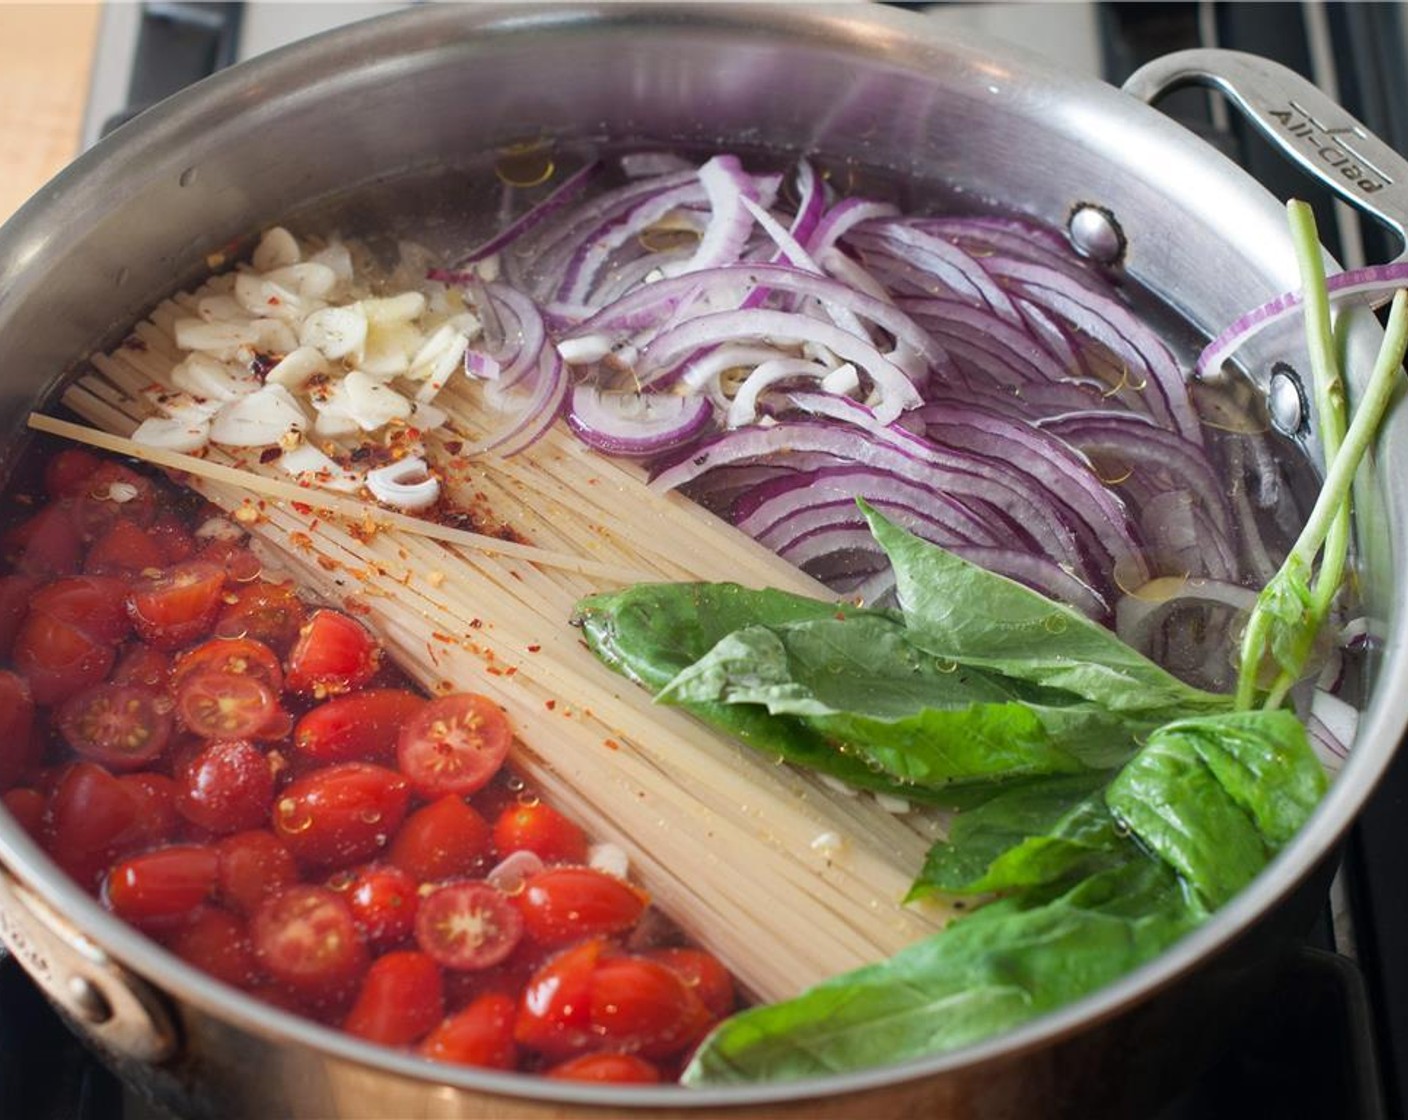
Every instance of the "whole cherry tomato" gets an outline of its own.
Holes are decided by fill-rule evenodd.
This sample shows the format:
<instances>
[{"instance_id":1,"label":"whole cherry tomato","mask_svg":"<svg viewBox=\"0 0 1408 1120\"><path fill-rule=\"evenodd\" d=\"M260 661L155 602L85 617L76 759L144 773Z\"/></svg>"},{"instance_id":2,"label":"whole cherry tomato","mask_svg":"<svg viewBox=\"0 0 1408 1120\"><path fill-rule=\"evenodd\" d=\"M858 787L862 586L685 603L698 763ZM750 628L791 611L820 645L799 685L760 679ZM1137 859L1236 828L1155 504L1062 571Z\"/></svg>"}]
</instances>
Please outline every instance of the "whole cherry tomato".
<instances>
[{"instance_id":1,"label":"whole cherry tomato","mask_svg":"<svg viewBox=\"0 0 1408 1120\"><path fill-rule=\"evenodd\" d=\"M45 464L44 477L44 488L50 498L57 499L78 497L86 491L88 480L102 464L103 460L96 455L81 448L63 448L48 458Z\"/></svg>"},{"instance_id":2,"label":"whole cherry tomato","mask_svg":"<svg viewBox=\"0 0 1408 1120\"><path fill-rule=\"evenodd\" d=\"M232 911L249 916L268 898L281 892L298 881L298 870L295 860L282 841L267 830L255 829L223 837L215 845L219 860L217 891L219 900Z\"/></svg>"},{"instance_id":3,"label":"whole cherry tomato","mask_svg":"<svg viewBox=\"0 0 1408 1120\"><path fill-rule=\"evenodd\" d=\"M312 708L298 721L294 733L294 745L301 757L323 763L363 760L372 761L389 761L395 754L398 737L403 726L416 716L429 703L422 697L409 691L397 689L369 689L330 699Z\"/></svg>"},{"instance_id":4,"label":"whole cherry tomato","mask_svg":"<svg viewBox=\"0 0 1408 1120\"><path fill-rule=\"evenodd\" d=\"M228 638L249 638L263 642L282 656L287 654L297 640L308 613L291 584L275 584L262 581L255 581L235 587L232 592L233 602L227 597L215 624L215 635Z\"/></svg>"},{"instance_id":5,"label":"whole cherry tomato","mask_svg":"<svg viewBox=\"0 0 1408 1120\"><path fill-rule=\"evenodd\" d=\"M384 865L362 868L346 887L346 900L363 935L372 948L383 950L405 944L413 934L420 901L419 884L411 875L397 867Z\"/></svg>"},{"instance_id":6,"label":"whole cherry tomato","mask_svg":"<svg viewBox=\"0 0 1408 1120\"><path fill-rule=\"evenodd\" d=\"M517 1067L517 1048L514 1037L515 1005L511 997L496 992L482 996L432 1030L418 1048L422 1055L438 1060L491 1069L511 1070Z\"/></svg>"},{"instance_id":7,"label":"whole cherry tomato","mask_svg":"<svg viewBox=\"0 0 1408 1120\"><path fill-rule=\"evenodd\" d=\"M493 845L501 856L520 850L531 851L546 863L583 864L589 855L587 837L581 828L546 803L535 800L530 802L511 804L502 811L493 826Z\"/></svg>"},{"instance_id":8,"label":"whole cherry tomato","mask_svg":"<svg viewBox=\"0 0 1408 1120\"><path fill-rule=\"evenodd\" d=\"M30 613L46 615L56 620L73 626L97 642L115 646L131 632L131 625L126 615L125 602L128 586L124 580L110 576L82 575L57 580L36 591L32 596Z\"/></svg>"},{"instance_id":9,"label":"whole cherry tomato","mask_svg":"<svg viewBox=\"0 0 1408 1120\"><path fill-rule=\"evenodd\" d=\"M219 856L212 848L200 845L172 845L121 860L109 871L104 888L105 901L117 916L139 925L169 924L187 917L211 895L216 883Z\"/></svg>"},{"instance_id":10,"label":"whole cherry tomato","mask_svg":"<svg viewBox=\"0 0 1408 1120\"><path fill-rule=\"evenodd\" d=\"M28 684L16 674L7 670L0 670L0 791L8 789L20 781L26 769L37 760L32 749L35 718L35 710Z\"/></svg>"},{"instance_id":11,"label":"whole cherry tomato","mask_svg":"<svg viewBox=\"0 0 1408 1120\"><path fill-rule=\"evenodd\" d=\"M659 1083L662 1079L660 1069L648 1061L634 1054L607 1051L585 1054L550 1067L543 1073L547 1078L600 1083L635 1084Z\"/></svg>"},{"instance_id":12,"label":"whole cherry tomato","mask_svg":"<svg viewBox=\"0 0 1408 1120\"><path fill-rule=\"evenodd\" d=\"M550 867L529 878L516 901L523 916L526 934L540 944L560 944L583 937L623 932L634 926L644 912L649 899L642 891L616 877L589 867Z\"/></svg>"},{"instance_id":13,"label":"whole cherry tomato","mask_svg":"<svg viewBox=\"0 0 1408 1120\"><path fill-rule=\"evenodd\" d=\"M399 827L406 814L410 793L406 779L392 770L366 763L344 763L317 770L294 781L276 799L272 820L274 830L300 862L325 869L353 866L377 854Z\"/></svg>"},{"instance_id":14,"label":"whole cherry tomato","mask_svg":"<svg viewBox=\"0 0 1408 1120\"><path fill-rule=\"evenodd\" d=\"M268 820L275 789L275 776L268 757L252 743L242 740L230 740L211 743L185 768L176 805L182 817L218 836L255 828Z\"/></svg>"},{"instance_id":15,"label":"whole cherry tomato","mask_svg":"<svg viewBox=\"0 0 1408 1120\"><path fill-rule=\"evenodd\" d=\"M55 784L45 813L44 832L45 847L66 872L91 889L114 858L146 838L140 814L144 806L138 795L103 768L91 762L80 762L65 768Z\"/></svg>"},{"instance_id":16,"label":"whole cherry tomato","mask_svg":"<svg viewBox=\"0 0 1408 1120\"><path fill-rule=\"evenodd\" d=\"M447 795L412 813L398 831L387 853L387 861L403 869L422 882L433 882L468 876L483 871L490 847L490 830L483 818L461 797Z\"/></svg>"},{"instance_id":17,"label":"whole cherry tomato","mask_svg":"<svg viewBox=\"0 0 1408 1120\"><path fill-rule=\"evenodd\" d=\"M72 510L64 505L56 504L47 507L26 520L0 534L0 558L21 574L46 578L73 573L78 570L83 550L82 536L75 522Z\"/></svg>"},{"instance_id":18,"label":"whole cherry tomato","mask_svg":"<svg viewBox=\"0 0 1408 1120\"><path fill-rule=\"evenodd\" d=\"M93 544L85 557L83 567L85 572L135 575L149 569L160 569L166 565L166 556L152 535L128 519L117 519Z\"/></svg>"},{"instance_id":19,"label":"whole cherry tomato","mask_svg":"<svg viewBox=\"0 0 1408 1120\"><path fill-rule=\"evenodd\" d=\"M383 955L373 962L365 976L355 1002L343 1023L343 1029L359 1037L392 1046L406 1045L417 1041L440 1022L444 1014L443 990L439 966L428 955L416 951L393 951Z\"/></svg>"},{"instance_id":20,"label":"whole cherry tomato","mask_svg":"<svg viewBox=\"0 0 1408 1120\"><path fill-rule=\"evenodd\" d=\"M671 968L678 974L700 999L714 1019L721 1019L732 1013L736 1002L736 995L732 978L726 967L712 954L704 950L690 947L670 947L650 950L641 955Z\"/></svg>"},{"instance_id":21,"label":"whole cherry tomato","mask_svg":"<svg viewBox=\"0 0 1408 1120\"><path fill-rule=\"evenodd\" d=\"M232 986L246 988L255 983L259 973L245 922L235 915L217 906L200 906L188 919L162 937L163 942L171 952L199 969Z\"/></svg>"},{"instance_id":22,"label":"whole cherry tomato","mask_svg":"<svg viewBox=\"0 0 1408 1120\"><path fill-rule=\"evenodd\" d=\"M648 1058L664 1058L679 1052L701 1039L712 1020L705 1006L675 971L657 962L634 956L605 957L598 962L591 978L590 1015L592 1032L608 1047L641 1054Z\"/></svg>"},{"instance_id":23,"label":"whole cherry tomato","mask_svg":"<svg viewBox=\"0 0 1408 1120\"><path fill-rule=\"evenodd\" d=\"M592 937L557 954L530 977L519 1001L514 1030L515 1041L552 1058L567 1058L601 1043L593 1035L591 1015L593 976L607 946L604 938Z\"/></svg>"}]
</instances>

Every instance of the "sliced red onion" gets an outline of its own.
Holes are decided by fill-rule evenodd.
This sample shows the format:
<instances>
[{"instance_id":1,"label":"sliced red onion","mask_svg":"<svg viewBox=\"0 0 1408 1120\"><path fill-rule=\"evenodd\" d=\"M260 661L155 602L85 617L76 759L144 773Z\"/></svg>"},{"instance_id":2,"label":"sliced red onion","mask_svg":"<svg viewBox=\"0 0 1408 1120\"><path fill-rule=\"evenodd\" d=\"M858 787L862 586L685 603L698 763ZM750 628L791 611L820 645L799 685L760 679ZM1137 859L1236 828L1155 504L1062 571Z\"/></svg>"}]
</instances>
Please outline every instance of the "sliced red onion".
<instances>
[{"instance_id":1,"label":"sliced red onion","mask_svg":"<svg viewBox=\"0 0 1408 1120\"><path fill-rule=\"evenodd\" d=\"M808 251L818 258L835 245L859 224L876 219L893 218L899 215L898 209L891 204L853 197L841 200L823 214L810 236L802 241Z\"/></svg>"},{"instance_id":2,"label":"sliced red onion","mask_svg":"<svg viewBox=\"0 0 1408 1120\"><path fill-rule=\"evenodd\" d=\"M903 410L916 406L922 400L914 383L902 368L877 350L873 344L829 324L798 314L752 309L701 315L656 337L642 355L641 378L672 369L702 348L740 339L786 340L797 344L812 343L826 347L839 357L863 369L878 389L877 417L886 423L898 417Z\"/></svg>"},{"instance_id":3,"label":"sliced red onion","mask_svg":"<svg viewBox=\"0 0 1408 1120\"><path fill-rule=\"evenodd\" d=\"M602 390L590 385L576 385L571 392L567 422L586 444L607 453L633 457L651 456L681 445L698 436L709 424L714 413L708 398L667 393L640 393Z\"/></svg>"},{"instance_id":4,"label":"sliced red onion","mask_svg":"<svg viewBox=\"0 0 1408 1120\"><path fill-rule=\"evenodd\" d=\"M1249 588L1224 581L1169 576L1155 579L1120 598L1115 606L1115 629L1120 639L1133 648L1146 653L1152 649L1154 634L1173 611L1190 605L1223 607L1245 614L1255 605L1257 593Z\"/></svg>"},{"instance_id":5,"label":"sliced red onion","mask_svg":"<svg viewBox=\"0 0 1408 1120\"><path fill-rule=\"evenodd\" d=\"M737 429L705 440L656 474L650 485L657 490L674 489L721 465L782 455L787 462L798 453L819 452L834 456L837 463L857 463L884 470L933 489L942 490L979 512L987 508L994 516L1005 515L1024 535L1023 545L1042 550L1059 563L1068 563L1087 579L1086 560L1076 542L1075 535L1049 503L1049 495L1036 495L987 469L987 465L947 453L912 435L892 428L875 431L823 421L785 421L772 426Z\"/></svg>"},{"instance_id":6,"label":"sliced red onion","mask_svg":"<svg viewBox=\"0 0 1408 1120\"><path fill-rule=\"evenodd\" d=\"M733 428L754 422L757 418L759 397L770 388L784 382L809 381L822 382L836 371L814 361L792 358L781 358L762 362L747 376L730 403L725 420L725 427Z\"/></svg>"},{"instance_id":7,"label":"sliced red onion","mask_svg":"<svg viewBox=\"0 0 1408 1120\"><path fill-rule=\"evenodd\" d=\"M1217 374L1223 365L1241 345L1267 328L1299 312L1304 295L1299 289L1283 293L1239 317L1201 352L1195 364L1195 376L1209 377ZM1376 306L1392 296L1395 291L1408 283L1408 262L1394 262L1339 273L1327 278L1326 286L1331 302L1342 301L1358 296L1367 297L1371 306Z\"/></svg>"},{"instance_id":8,"label":"sliced red onion","mask_svg":"<svg viewBox=\"0 0 1408 1120\"><path fill-rule=\"evenodd\" d=\"M710 221L693 255L686 261L666 263L661 270L665 277L680 275L735 262L740 258L753 227L753 210L757 205L759 197L756 183L743 169L737 157L732 155L718 155L707 161L699 170L699 179L705 190L710 208Z\"/></svg>"},{"instance_id":9,"label":"sliced red onion","mask_svg":"<svg viewBox=\"0 0 1408 1120\"><path fill-rule=\"evenodd\" d=\"M1313 694L1310 715L1306 722L1307 735L1322 764L1332 774L1339 771L1348 758L1357 733L1359 712L1354 706L1326 691L1317 689Z\"/></svg>"},{"instance_id":10,"label":"sliced red onion","mask_svg":"<svg viewBox=\"0 0 1408 1120\"><path fill-rule=\"evenodd\" d=\"M630 179L638 179L694 170L694 165L688 160L674 152L662 151L642 151L623 154L618 161L623 173Z\"/></svg>"},{"instance_id":11,"label":"sliced red onion","mask_svg":"<svg viewBox=\"0 0 1408 1120\"><path fill-rule=\"evenodd\" d=\"M540 353L531 390L511 397L502 390L499 383L488 383L485 389L486 397L493 396L495 405L506 412L512 410L513 420L504 427L463 448L461 454L472 456L493 452L502 457L507 457L533 444L548 430L562 412L570 386L567 368L553 348L545 346Z\"/></svg>"},{"instance_id":12,"label":"sliced red onion","mask_svg":"<svg viewBox=\"0 0 1408 1120\"><path fill-rule=\"evenodd\" d=\"M931 234L903 219L868 222L852 231L846 241L860 250L863 259L871 270L882 276L894 266L904 266L900 275L910 275L912 270L920 270L926 278L916 285L921 293L934 294L934 282L940 283L960 299L988 308L1001 319L1013 323L1021 323L1020 314L1010 298L982 265L957 245Z\"/></svg>"}]
</instances>

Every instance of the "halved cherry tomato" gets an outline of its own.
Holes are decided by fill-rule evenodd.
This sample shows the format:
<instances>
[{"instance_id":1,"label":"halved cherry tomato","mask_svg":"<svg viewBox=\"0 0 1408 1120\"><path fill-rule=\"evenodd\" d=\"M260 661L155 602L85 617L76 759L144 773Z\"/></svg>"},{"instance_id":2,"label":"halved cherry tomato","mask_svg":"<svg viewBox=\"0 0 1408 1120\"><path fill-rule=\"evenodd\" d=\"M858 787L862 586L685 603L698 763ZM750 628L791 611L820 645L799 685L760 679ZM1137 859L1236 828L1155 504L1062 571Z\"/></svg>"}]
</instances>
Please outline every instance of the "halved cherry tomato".
<instances>
[{"instance_id":1,"label":"halved cherry tomato","mask_svg":"<svg viewBox=\"0 0 1408 1120\"><path fill-rule=\"evenodd\" d=\"M712 1020L706 1008L675 971L662 964L639 957L621 956L600 959L592 975L590 1000L592 1032L611 1048L638 1053L648 1058L665 1058L682 1050L700 1039Z\"/></svg>"},{"instance_id":2,"label":"halved cherry tomato","mask_svg":"<svg viewBox=\"0 0 1408 1120\"><path fill-rule=\"evenodd\" d=\"M44 796L38 790L27 787L17 787L6 790L0 797L0 801L30 837L38 839L41 835L46 802Z\"/></svg>"},{"instance_id":3,"label":"halved cherry tomato","mask_svg":"<svg viewBox=\"0 0 1408 1120\"><path fill-rule=\"evenodd\" d=\"M104 888L104 898L110 908L119 916L138 925L168 924L186 917L214 891L218 870L218 857L214 849L200 845L171 845L122 860L109 871Z\"/></svg>"},{"instance_id":4,"label":"halved cherry tomato","mask_svg":"<svg viewBox=\"0 0 1408 1120\"><path fill-rule=\"evenodd\" d=\"M19 629L11 656L15 667L28 683L33 700L38 704L53 705L105 679L115 660L114 646L96 640L73 625L41 612L31 612Z\"/></svg>"},{"instance_id":5,"label":"halved cherry tomato","mask_svg":"<svg viewBox=\"0 0 1408 1120\"><path fill-rule=\"evenodd\" d=\"M546 863L585 863L588 853L587 836L581 828L544 802L534 800L530 802L510 804L498 817L493 826L493 843L500 856L521 850L531 851Z\"/></svg>"},{"instance_id":6,"label":"halved cherry tomato","mask_svg":"<svg viewBox=\"0 0 1408 1120\"><path fill-rule=\"evenodd\" d=\"M459 1012L445 1020L424 1039L417 1050L423 1055L437 1060L485 1068L511 1070L517 1067L517 1049L514 1038L515 1010L514 1000L507 995L491 993L480 997Z\"/></svg>"},{"instance_id":7,"label":"halved cherry tomato","mask_svg":"<svg viewBox=\"0 0 1408 1120\"><path fill-rule=\"evenodd\" d=\"M20 573L45 578L69 574L78 570L83 550L82 538L70 508L62 503L46 507L26 520L0 534L0 557Z\"/></svg>"},{"instance_id":8,"label":"halved cherry tomato","mask_svg":"<svg viewBox=\"0 0 1408 1120\"><path fill-rule=\"evenodd\" d=\"M165 935L162 939L167 948L177 956L219 980L237 987L246 988L257 981L259 973L245 922L234 914L214 906L201 906L183 923Z\"/></svg>"},{"instance_id":9,"label":"halved cherry tomato","mask_svg":"<svg viewBox=\"0 0 1408 1120\"><path fill-rule=\"evenodd\" d=\"M18 574L0 576L0 658L8 657L16 635L29 609L31 599L40 582L39 578Z\"/></svg>"},{"instance_id":10,"label":"halved cherry tomato","mask_svg":"<svg viewBox=\"0 0 1408 1120\"><path fill-rule=\"evenodd\" d=\"M269 831L258 829L223 837L214 845L220 860L217 885L218 898L224 905L241 914L250 915L268 898L281 892L298 881L298 870L292 855L281 841Z\"/></svg>"},{"instance_id":11,"label":"halved cherry tomato","mask_svg":"<svg viewBox=\"0 0 1408 1120\"><path fill-rule=\"evenodd\" d=\"M0 670L0 791L8 789L19 782L25 770L37 760L32 750L35 710L29 687L22 677L7 670Z\"/></svg>"},{"instance_id":12,"label":"halved cherry tomato","mask_svg":"<svg viewBox=\"0 0 1408 1120\"><path fill-rule=\"evenodd\" d=\"M228 740L213 743L200 753L185 770L177 801L177 809L186 819L216 835L224 835L255 828L268 819L275 791L275 776L268 757L250 742L242 740Z\"/></svg>"},{"instance_id":13,"label":"halved cherry tomato","mask_svg":"<svg viewBox=\"0 0 1408 1120\"><path fill-rule=\"evenodd\" d=\"M197 671L187 677L176 693L176 710L183 726L195 735L210 739L277 739L286 735L293 722L287 712L279 705L275 691L258 677L221 672Z\"/></svg>"},{"instance_id":14,"label":"halved cherry tomato","mask_svg":"<svg viewBox=\"0 0 1408 1120\"><path fill-rule=\"evenodd\" d=\"M593 975L606 947L605 939L592 937L555 955L530 978L519 1001L513 1034L517 1042L554 1058L566 1058L600 1042L593 1037L591 1015Z\"/></svg>"},{"instance_id":15,"label":"halved cherry tomato","mask_svg":"<svg viewBox=\"0 0 1408 1120\"><path fill-rule=\"evenodd\" d=\"M400 729L426 706L427 700L416 694L402 689L369 689L331 699L311 709L298 721L294 734L294 745L302 757L319 762L337 762L361 760L376 761L388 760L394 755Z\"/></svg>"},{"instance_id":16,"label":"halved cherry tomato","mask_svg":"<svg viewBox=\"0 0 1408 1120\"><path fill-rule=\"evenodd\" d=\"M253 677L264 682L276 696L283 690L283 673L278 656L269 646L255 639L243 638L234 639L215 637L177 655L173 661L170 682L173 691L178 691L185 680L199 672L214 672Z\"/></svg>"},{"instance_id":17,"label":"halved cherry tomato","mask_svg":"<svg viewBox=\"0 0 1408 1120\"><path fill-rule=\"evenodd\" d=\"M65 740L75 751L114 770L139 770L162 753L171 737L172 717L157 693L139 687L104 683L89 688L69 698L58 710L56 724Z\"/></svg>"},{"instance_id":18,"label":"halved cherry tomato","mask_svg":"<svg viewBox=\"0 0 1408 1120\"><path fill-rule=\"evenodd\" d=\"M145 570L163 568L167 562L165 555L157 543L148 532L125 518L120 518L92 545L84 561L84 571L92 573L107 572L137 574Z\"/></svg>"},{"instance_id":19,"label":"halved cherry tomato","mask_svg":"<svg viewBox=\"0 0 1408 1120\"><path fill-rule=\"evenodd\" d=\"M63 448L48 458L45 464L44 483L46 493L53 499L72 498L85 493L89 479L103 462L99 457L81 448Z\"/></svg>"},{"instance_id":20,"label":"halved cherry tomato","mask_svg":"<svg viewBox=\"0 0 1408 1120\"><path fill-rule=\"evenodd\" d=\"M337 1001L359 980L371 962L368 951L358 932L350 910L337 894L323 886L298 884L265 901L254 914L249 927L257 961L269 976L303 998L320 1003Z\"/></svg>"},{"instance_id":21,"label":"halved cherry tomato","mask_svg":"<svg viewBox=\"0 0 1408 1120\"><path fill-rule=\"evenodd\" d=\"M641 955L674 970L696 994L714 1019L722 1019L733 1012L736 1000L733 980L727 969L716 957L704 950L690 947L670 947L650 950Z\"/></svg>"},{"instance_id":22,"label":"halved cherry tomato","mask_svg":"<svg viewBox=\"0 0 1408 1120\"><path fill-rule=\"evenodd\" d=\"M413 935L420 899L418 882L408 873L397 867L387 865L363 868L351 881L346 890L346 900L367 942L375 949L388 949L405 943Z\"/></svg>"},{"instance_id":23,"label":"halved cherry tomato","mask_svg":"<svg viewBox=\"0 0 1408 1120\"><path fill-rule=\"evenodd\" d=\"M140 817L142 803L134 792L102 767L90 762L79 762L63 769L51 793L45 815L44 830L45 847L72 876L90 887L115 856L145 836Z\"/></svg>"},{"instance_id":24,"label":"halved cherry tomato","mask_svg":"<svg viewBox=\"0 0 1408 1120\"><path fill-rule=\"evenodd\" d=\"M321 697L338 695L359 688L372 678L380 665L380 648L365 627L351 617L334 610L321 609L314 611L302 628L287 661L286 687L291 691Z\"/></svg>"},{"instance_id":25,"label":"halved cherry tomato","mask_svg":"<svg viewBox=\"0 0 1408 1120\"><path fill-rule=\"evenodd\" d=\"M233 588L233 603L227 598L215 625L215 635L229 638L248 638L264 642L281 655L287 654L297 639L306 618L306 609L292 585L256 581Z\"/></svg>"},{"instance_id":26,"label":"halved cherry tomato","mask_svg":"<svg viewBox=\"0 0 1408 1120\"><path fill-rule=\"evenodd\" d=\"M445 794L466 796L482 788L500 768L507 754L512 735L508 720L502 710L489 698L474 693L460 693L431 700L402 730L398 739L397 752L400 768L421 795L430 799Z\"/></svg>"},{"instance_id":27,"label":"halved cherry tomato","mask_svg":"<svg viewBox=\"0 0 1408 1120\"><path fill-rule=\"evenodd\" d=\"M444 1013L443 988L440 969L428 955L416 951L394 951L385 954L373 962L364 978L355 1003L343 1023L343 1029L356 1036L391 1046L407 1045L418 1040L440 1022Z\"/></svg>"},{"instance_id":28,"label":"halved cherry tomato","mask_svg":"<svg viewBox=\"0 0 1408 1120\"><path fill-rule=\"evenodd\" d=\"M480 881L467 881L445 885L431 892L422 899L416 918L415 933L419 946L439 963L450 969L473 970L489 968L505 960L519 942L523 928L522 918L505 896L490 884Z\"/></svg>"},{"instance_id":29,"label":"halved cherry tomato","mask_svg":"<svg viewBox=\"0 0 1408 1120\"><path fill-rule=\"evenodd\" d=\"M168 655L141 642L134 642L121 650L109 679L111 683L143 687L166 693L170 680L171 660Z\"/></svg>"},{"instance_id":30,"label":"halved cherry tomato","mask_svg":"<svg viewBox=\"0 0 1408 1120\"><path fill-rule=\"evenodd\" d=\"M131 631L131 624L127 617L125 603L128 587L124 580L110 576L84 575L56 580L36 592L31 601L31 615L42 614L73 626L97 642L114 645L122 641Z\"/></svg>"},{"instance_id":31,"label":"halved cherry tomato","mask_svg":"<svg viewBox=\"0 0 1408 1120\"><path fill-rule=\"evenodd\" d=\"M523 892L515 899L522 914L527 935L541 944L560 944L582 937L617 933L630 929L640 919L648 902L648 895L621 879L589 867L562 866L545 869L527 880Z\"/></svg>"},{"instance_id":32,"label":"halved cherry tomato","mask_svg":"<svg viewBox=\"0 0 1408 1120\"><path fill-rule=\"evenodd\" d=\"M422 882L433 882L468 876L482 870L490 849L490 830L483 818L461 797L447 795L412 813L398 831L387 853L387 862L403 869Z\"/></svg>"},{"instance_id":33,"label":"halved cherry tomato","mask_svg":"<svg viewBox=\"0 0 1408 1120\"><path fill-rule=\"evenodd\" d=\"M385 768L365 763L344 763L321 769L294 781L277 798L272 819L274 830L300 862L323 868L348 867L372 857L387 843L405 817L410 795L408 784L402 776Z\"/></svg>"},{"instance_id":34,"label":"halved cherry tomato","mask_svg":"<svg viewBox=\"0 0 1408 1120\"><path fill-rule=\"evenodd\" d=\"M146 641L159 649L174 650L198 640L210 632L220 607L225 578L224 570L218 566L197 560L176 565L157 577L142 581L132 588L127 601L128 613L139 635Z\"/></svg>"},{"instance_id":35,"label":"halved cherry tomato","mask_svg":"<svg viewBox=\"0 0 1408 1120\"><path fill-rule=\"evenodd\" d=\"M650 1062L636 1055L616 1052L597 1052L576 1057L551 1067L544 1072L544 1076L554 1079L600 1083L639 1084L658 1083L663 1079L660 1070Z\"/></svg>"}]
</instances>

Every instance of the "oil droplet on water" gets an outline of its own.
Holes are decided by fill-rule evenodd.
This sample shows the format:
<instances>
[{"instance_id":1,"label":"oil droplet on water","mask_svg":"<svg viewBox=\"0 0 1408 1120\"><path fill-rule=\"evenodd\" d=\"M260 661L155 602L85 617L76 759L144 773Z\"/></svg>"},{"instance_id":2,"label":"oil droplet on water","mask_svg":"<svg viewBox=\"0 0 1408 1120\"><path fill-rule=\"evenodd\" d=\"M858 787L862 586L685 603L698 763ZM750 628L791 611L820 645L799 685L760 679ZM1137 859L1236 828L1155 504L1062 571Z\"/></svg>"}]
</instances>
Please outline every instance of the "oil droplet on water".
<instances>
[{"instance_id":1,"label":"oil droplet on water","mask_svg":"<svg viewBox=\"0 0 1408 1120\"><path fill-rule=\"evenodd\" d=\"M934 663L937 671L946 674L957 672L959 665L957 661L944 658L937 658Z\"/></svg>"},{"instance_id":2,"label":"oil droplet on water","mask_svg":"<svg viewBox=\"0 0 1408 1120\"><path fill-rule=\"evenodd\" d=\"M526 808L532 808L540 804L540 799L536 794L522 789L516 796L516 800L519 805Z\"/></svg>"},{"instance_id":3,"label":"oil droplet on water","mask_svg":"<svg viewBox=\"0 0 1408 1120\"><path fill-rule=\"evenodd\" d=\"M540 141L531 141L509 146L500 154L495 163L495 173L502 182L509 186L525 188L541 185L551 179L556 169L550 146Z\"/></svg>"},{"instance_id":4,"label":"oil droplet on water","mask_svg":"<svg viewBox=\"0 0 1408 1120\"><path fill-rule=\"evenodd\" d=\"M1053 614L1047 616L1043 621L1043 628L1048 632L1054 634L1059 634L1065 632L1069 624L1068 620L1065 616L1058 614Z\"/></svg>"},{"instance_id":5,"label":"oil droplet on water","mask_svg":"<svg viewBox=\"0 0 1408 1120\"><path fill-rule=\"evenodd\" d=\"M367 824L376 824L382 819L382 815L378 810L369 808L363 810L358 814L361 821Z\"/></svg>"}]
</instances>

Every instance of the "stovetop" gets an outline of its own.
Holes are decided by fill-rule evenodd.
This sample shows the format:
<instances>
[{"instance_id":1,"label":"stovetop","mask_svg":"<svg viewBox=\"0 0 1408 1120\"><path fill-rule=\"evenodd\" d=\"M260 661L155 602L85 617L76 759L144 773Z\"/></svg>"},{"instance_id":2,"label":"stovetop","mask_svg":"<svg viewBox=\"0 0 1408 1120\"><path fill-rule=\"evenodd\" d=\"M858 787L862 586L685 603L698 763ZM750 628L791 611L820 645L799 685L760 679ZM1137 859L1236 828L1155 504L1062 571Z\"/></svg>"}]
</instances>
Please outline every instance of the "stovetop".
<instances>
[{"instance_id":1,"label":"stovetop","mask_svg":"<svg viewBox=\"0 0 1408 1120\"><path fill-rule=\"evenodd\" d=\"M1274 992L1253 1013L1239 1042L1158 1116L1138 1120L1228 1120L1270 1116L1283 1120L1374 1120L1408 1114L1408 893L1400 871L1408 842L1408 753L1399 757L1346 846L1345 863L1322 920L1286 968ZM1277 59L1310 76L1396 149L1408 151L1408 72L1403 18L1398 4L1067 3L904 4L952 25L979 30L1117 83L1146 60L1169 51L1200 45L1232 46ZM405 6L399 3L334 2L147 3L107 4L85 128L87 143L160 98L230 62L332 26ZM0 1118L19 1120L159 1120L164 1114L125 1091L63 1026L12 960L0 962ZM1160 107L1238 159L1278 196L1312 196L1331 251L1348 266L1392 256L1387 236L1309 186L1206 92L1186 91L1168 98Z\"/></svg>"}]
</instances>

